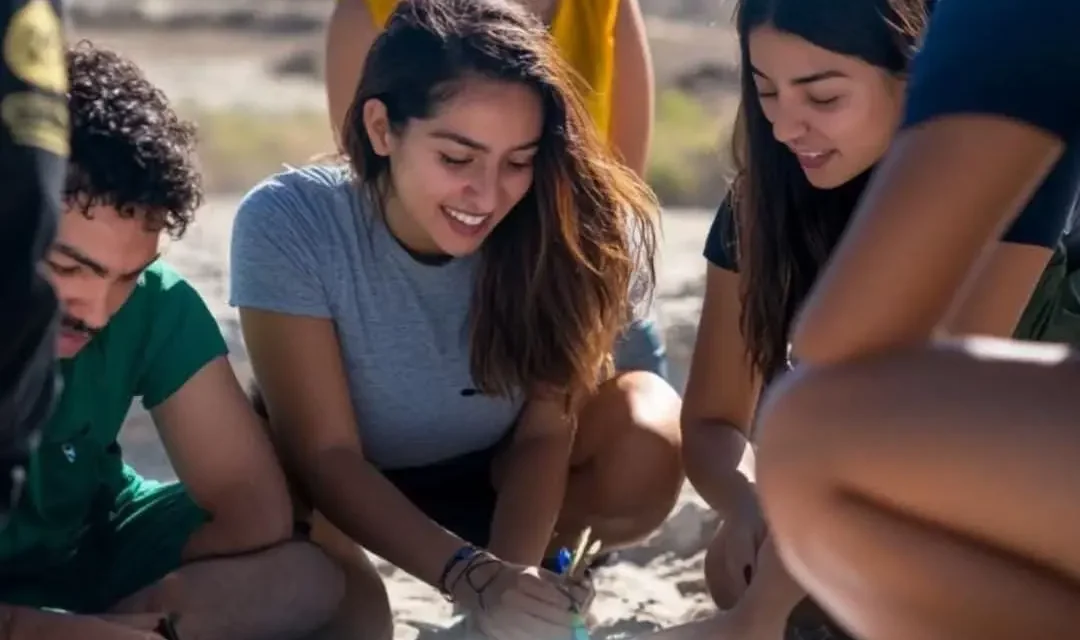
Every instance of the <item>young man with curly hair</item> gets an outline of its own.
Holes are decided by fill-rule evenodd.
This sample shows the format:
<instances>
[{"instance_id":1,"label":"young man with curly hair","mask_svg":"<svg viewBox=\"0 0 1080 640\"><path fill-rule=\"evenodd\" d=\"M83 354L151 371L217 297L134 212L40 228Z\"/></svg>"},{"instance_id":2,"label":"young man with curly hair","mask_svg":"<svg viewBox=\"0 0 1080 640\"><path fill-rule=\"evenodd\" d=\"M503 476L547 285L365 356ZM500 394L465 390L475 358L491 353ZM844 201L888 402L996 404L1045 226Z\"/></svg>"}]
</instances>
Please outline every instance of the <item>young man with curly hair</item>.
<instances>
[{"instance_id":1,"label":"young man with curly hair","mask_svg":"<svg viewBox=\"0 0 1080 640\"><path fill-rule=\"evenodd\" d=\"M146 80L137 67L117 54L83 43L67 51L71 124L71 152L59 226L44 265L63 309L57 347L65 387L27 467L26 490L0 537L0 638L130 640L178 636L186 640L233 640L304 637L328 621L342 596L343 580L335 566L313 545L293 538L291 507L284 478L263 427L253 413L227 359L227 348L214 318L194 289L159 258L161 235L181 238L201 200L200 178L193 162L194 129L175 115L164 95ZM135 397L149 409L178 476L178 483L163 484L143 479L124 463L116 437Z\"/></svg>"}]
</instances>

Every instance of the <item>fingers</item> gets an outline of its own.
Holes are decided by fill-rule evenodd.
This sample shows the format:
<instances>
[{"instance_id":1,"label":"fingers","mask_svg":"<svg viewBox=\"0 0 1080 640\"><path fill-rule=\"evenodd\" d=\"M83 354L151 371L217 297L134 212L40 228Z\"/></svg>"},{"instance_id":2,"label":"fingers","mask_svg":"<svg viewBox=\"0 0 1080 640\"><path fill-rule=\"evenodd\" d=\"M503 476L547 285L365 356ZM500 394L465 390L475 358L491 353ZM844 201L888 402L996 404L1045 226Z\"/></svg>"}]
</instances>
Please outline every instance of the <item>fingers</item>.
<instances>
[{"instance_id":1,"label":"fingers","mask_svg":"<svg viewBox=\"0 0 1080 640\"><path fill-rule=\"evenodd\" d=\"M574 580L570 580L565 583L566 590L573 602L578 613L586 613L595 597L595 588L592 580L588 578L581 578Z\"/></svg>"},{"instance_id":2,"label":"fingers","mask_svg":"<svg viewBox=\"0 0 1080 640\"><path fill-rule=\"evenodd\" d=\"M102 614L95 617L111 623L134 629L146 631L155 631L165 616L159 613L134 613L132 614Z\"/></svg>"},{"instance_id":3,"label":"fingers","mask_svg":"<svg viewBox=\"0 0 1080 640\"><path fill-rule=\"evenodd\" d=\"M515 589L520 590L523 594L554 607L569 611L576 604L566 591L567 582L565 578L543 570L533 568L519 574Z\"/></svg>"},{"instance_id":4,"label":"fingers","mask_svg":"<svg viewBox=\"0 0 1080 640\"><path fill-rule=\"evenodd\" d=\"M531 594L519 589L512 589L504 593L497 610L506 609L513 609L527 616L561 627L564 635L573 622L573 604L568 597L556 590L562 601L555 604L549 600L540 599Z\"/></svg>"}]
</instances>

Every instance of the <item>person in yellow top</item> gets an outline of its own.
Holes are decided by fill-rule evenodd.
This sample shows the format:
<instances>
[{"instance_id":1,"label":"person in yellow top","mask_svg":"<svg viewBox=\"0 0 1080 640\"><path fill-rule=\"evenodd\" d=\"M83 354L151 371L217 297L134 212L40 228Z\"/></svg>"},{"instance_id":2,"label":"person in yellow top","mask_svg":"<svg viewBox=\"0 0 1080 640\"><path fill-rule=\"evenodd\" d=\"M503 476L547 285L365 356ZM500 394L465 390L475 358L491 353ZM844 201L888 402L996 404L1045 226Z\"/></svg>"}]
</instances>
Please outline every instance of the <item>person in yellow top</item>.
<instances>
[{"instance_id":1,"label":"person in yellow top","mask_svg":"<svg viewBox=\"0 0 1080 640\"><path fill-rule=\"evenodd\" d=\"M595 124L606 136L625 164L643 176L651 138L654 106L654 77L639 0L516 0L541 16L548 25L562 55L574 68L582 80L583 97ZM397 4L397 0L338 0L329 23L326 47L326 77L330 116L335 132L340 130L357 85L368 50Z\"/></svg>"}]
</instances>

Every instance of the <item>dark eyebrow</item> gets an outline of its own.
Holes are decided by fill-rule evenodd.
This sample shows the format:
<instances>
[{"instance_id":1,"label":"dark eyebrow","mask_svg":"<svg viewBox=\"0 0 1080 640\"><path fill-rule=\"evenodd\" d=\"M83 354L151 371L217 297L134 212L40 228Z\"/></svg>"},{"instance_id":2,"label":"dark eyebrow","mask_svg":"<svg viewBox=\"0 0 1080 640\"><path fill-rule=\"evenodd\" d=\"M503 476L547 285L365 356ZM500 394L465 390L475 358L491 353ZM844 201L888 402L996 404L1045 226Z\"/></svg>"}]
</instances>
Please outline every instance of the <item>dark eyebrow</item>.
<instances>
[{"instance_id":1,"label":"dark eyebrow","mask_svg":"<svg viewBox=\"0 0 1080 640\"><path fill-rule=\"evenodd\" d=\"M488 146L465 136L450 131L442 130L437 130L429 134L433 137L451 141L478 151L487 152L491 150ZM539 146L539 138L513 148L511 151L517 151L534 148Z\"/></svg>"},{"instance_id":2,"label":"dark eyebrow","mask_svg":"<svg viewBox=\"0 0 1080 640\"><path fill-rule=\"evenodd\" d=\"M108 268L80 251L76 248L63 243L58 242L53 245L52 249L64 255L88 268L96 275L103 278L108 277L110 272ZM121 274L121 277L133 277L139 274L160 258L160 254L156 254L153 258L143 265L136 269L127 273Z\"/></svg>"},{"instance_id":3,"label":"dark eyebrow","mask_svg":"<svg viewBox=\"0 0 1080 640\"><path fill-rule=\"evenodd\" d=\"M838 78L848 78L848 75L838 70L828 70L819 72L796 78L791 80L789 84L796 85L805 85L829 79ZM764 79L769 79L769 77L751 65L751 72L756 75Z\"/></svg>"}]
</instances>

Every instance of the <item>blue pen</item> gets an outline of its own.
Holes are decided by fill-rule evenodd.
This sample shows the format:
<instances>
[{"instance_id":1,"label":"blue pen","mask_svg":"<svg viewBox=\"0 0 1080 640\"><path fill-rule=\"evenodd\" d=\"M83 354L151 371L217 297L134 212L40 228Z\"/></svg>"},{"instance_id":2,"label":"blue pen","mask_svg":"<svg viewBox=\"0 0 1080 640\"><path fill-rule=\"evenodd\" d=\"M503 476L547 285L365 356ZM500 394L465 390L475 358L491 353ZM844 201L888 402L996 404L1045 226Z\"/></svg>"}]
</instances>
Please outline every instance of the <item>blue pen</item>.
<instances>
[{"instance_id":1,"label":"blue pen","mask_svg":"<svg viewBox=\"0 0 1080 640\"><path fill-rule=\"evenodd\" d=\"M572 556L571 551L565 547L563 547L558 550L556 557L556 573L560 575L566 575L571 567L573 559Z\"/></svg>"},{"instance_id":2,"label":"blue pen","mask_svg":"<svg viewBox=\"0 0 1080 640\"><path fill-rule=\"evenodd\" d=\"M567 575L573 563L574 559L570 550L564 547L560 548L556 556L556 567L558 575ZM573 636L574 640L590 640L588 631L581 615L575 612L575 617L573 631Z\"/></svg>"}]
</instances>

